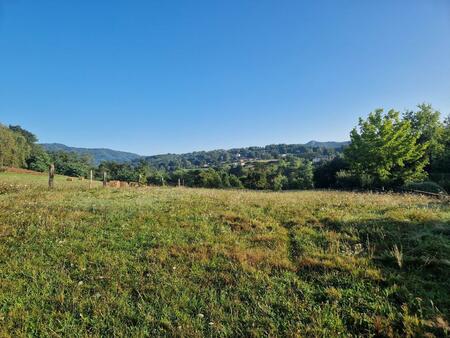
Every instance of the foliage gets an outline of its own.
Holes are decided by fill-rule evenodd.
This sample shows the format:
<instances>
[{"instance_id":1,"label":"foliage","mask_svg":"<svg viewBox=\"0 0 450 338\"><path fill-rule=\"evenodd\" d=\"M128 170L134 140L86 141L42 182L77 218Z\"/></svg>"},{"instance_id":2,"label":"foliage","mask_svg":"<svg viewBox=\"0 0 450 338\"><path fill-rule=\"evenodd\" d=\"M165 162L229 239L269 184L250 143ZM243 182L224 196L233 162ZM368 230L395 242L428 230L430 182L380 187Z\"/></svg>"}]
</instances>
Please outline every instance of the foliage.
<instances>
[{"instance_id":1,"label":"foliage","mask_svg":"<svg viewBox=\"0 0 450 338\"><path fill-rule=\"evenodd\" d=\"M365 173L359 173L349 170L341 170L336 173L336 180L335 187L341 189L345 190L364 189L369 189L373 187L373 177Z\"/></svg>"},{"instance_id":2,"label":"foliage","mask_svg":"<svg viewBox=\"0 0 450 338\"><path fill-rule=\"evenodd\" d=\"M440 112L433 109L430 104L420 104L418 107L418 111L409 111L404 114L404 119L410 122L411 128L418 136L417 142L420 144L428 144L426 151L430 164L441 155L443 149L442 136L443 138L444 127L440 117Z\"/></svg>"},{"instance_id":3,"label":"foliage","mask_svg":"<svg viewBox=\"0 0 450 338\"><path fill-rule=\"evenodd\" d=\"M6 166L21 168L25 167L37 171L46 171L50 162L50 156L44 151L42 147L36 144L38 140L36 136L32 133L18 125L14 126L11 125L7 128L1 125L0 126L0 166L2 163Z\"/></svg>"},{"instance_id":4,"label":"foliage","mask_svg":"<svg viewBox=\"0 0 450 338\"><path fill-rule=\"evenodd\" d=\"M88 183L78 180L70 182L57 175L54 191L47 190L47 176L1 173L0 182L8 186L0 197L1 230L0 243L0 336L125 336L211 336L404 337L445 337L449 334L450 298L450 272L448 261L450 254L450 205L424 196L311 191L278 193L226 190L145 187L124 189L100 188L88 190Z\"/></svg>"},{"instance_id":5,"label":"foliage","mask_svg":"<svg viewBox=\"0 0 450 338\"><path fill-rule=\"evenodd\" d=\"M55 169L56 173L69 176L76 177L87 177L90 169L92 168L91 158L86 155L78 155L77 153L67 152L51 152L50 155L51 162L55 165Z\"/></svg>"},{"instance_id":6,"label":"foliage","mask_svg":"<svg viewBox=\"0 0 450 338\"><path fill-rule=\"evenodd\" d=\"M37 144L33 144L31 148L30 156L26 159L27 167L28 169L36 171L41 172L47 171L49 166L51 162L51 158L49 154L39 145Z\"/></svg>"},{"instance_id":7,"label":"foliage","mask_svg":"<svg viewBox=\"0 0 450 338\"><path fill-rule=\"evenodd\" d=\"M139 171L134 168L131 164L124 163L110 162L102 162L98 167L96 171L96 177L101 178L103 177L103 172L106 172L109 180L117 180L131 182L138 182L139 178Z\"/></svg>"},{"instance_id":8,"label":"foliage","mask_svg":"<svg viewBox=\"0 0 450 338\"><path fill-rule=\"evenodd\" d=\"M12 126L14 125L10 125L9 128L10 130L23 136L28 144L31 144L29 145L36 143L38 140L36 136L32 133L29 131L22 128L22 127L18 125Z\"/></svg>"},{"instance_id":9,"label":"foliage","mask_svg":"<svg viewBox=\"0 0 450 338\"><path fill-rule=\"evenodd\" d=\"M171 154L157 155L145 157L145 160L150 166L159 170L172 171L179 169L191 169L205 167L219 167L223 165L236 165L253 161L281 159L291 156L308 160L316 158L331 158L342 151L347 142L311 142L305 145L299 144L286 144L268 145L264 147L258 147L238 148L227 150L222 150L204 151L181 154Z\"/></svg>"},{"instance_id":10,"label":"foliage","mask_svg":"<svg viewBox=\"0 0 450 338\"><path fill-rule=\"evenodd\" d=\"M132 181L137 182L140 174L142 182L155 185L178 185L178 181L185 186L194 187L219 188L243 188L263 190L309 189L313 187L313 168L311 162L293 157L286 161L282 160L278 162L263 163L259 162L249 166L226 166L214 168L180 169L172 171L158 170L149 166L144 160L135 165L129 164L122 164L111 162L103 162L96 171L96 177L101 178L103 171L107 172L109 179L126 181L130 182Z\"/></svg>"},{"instance_id":11,"label":"foliage","mask_svg":"<svg viewBox=\"0 0 450 338\"><path fill-rule=\"evenodd\" d=\"M404 187L404 189L409 190L414 190L433 193L446 193L445 189L438 184L434 182L430 181L424 181L422 182L413 182L407 183Z\"/></svg>"},{"instance_id":12,"label":"foliage","mask_svg":"<svg viewBox=\"0 0 450 338\"><path fill-rule=\"evenodd\" d=\"M441 151L437 154L432 163L432 173L441 173L450 174L450 114L445 120L443 129L441 137Z\"/></svg>"},{"instance_id":13,"label":"foliage","mask_svg":"<svg viewBox=\"0 0 450 338\"><path fill-rule=\"evenodd\" d=\"M334 159L320 163L314 168L314 183L316 188L337 188L337 173L343 170L348 170L349 168L348 164L342 156L338 156L334 158Z\"/></svg>"},{"instance_id":14,"label":"foliage","mask_svg":"<svg viewBox=\"0 0 450 338\"><path fill-rule=\"evenodd\" d=\"M419 180L426 177L424 168L428 163L428 159L426 155L426 151L429 145L429 142L418 143L419 135L413 132L410 121L405 119L400 119L398 111L390 110L387 114L383 114L383 109L379 109L370 114L366 120L360 119L358 128L353 129L350 135L351 139L351 143L345 150L345 156L353 172L358 176L366 175L370 177L373 181L374 186L383 187L399 186L407 182L415 180Z\"/></svg>"},{"instance_id":15,"label":"foliage","mask_svg":"<svg viewBox=\"0 0 450 338\"><path fill-rule=\"evenodd\" d=\"M31 150L31 147L26 138L20 133L4 126L0 124L0 166L5 166L20 167L25 166L26 162Z\"/></svg>"}]
</instances>

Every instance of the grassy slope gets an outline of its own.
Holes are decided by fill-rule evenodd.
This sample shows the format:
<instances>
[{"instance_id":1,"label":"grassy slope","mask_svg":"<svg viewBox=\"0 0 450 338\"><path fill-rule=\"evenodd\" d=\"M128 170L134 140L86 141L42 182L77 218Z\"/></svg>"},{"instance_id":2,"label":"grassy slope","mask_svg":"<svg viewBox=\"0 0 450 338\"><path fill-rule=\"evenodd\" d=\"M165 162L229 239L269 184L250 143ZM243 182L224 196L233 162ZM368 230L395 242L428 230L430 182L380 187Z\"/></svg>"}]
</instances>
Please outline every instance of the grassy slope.
<instances>
[{"instance_id":1,"label":"grassy slope","mask_svg":"<svg viewBox=\"0 0 450 338\"><path fill-rule=\"evenodd\" d=\"M379 195L328 192L306 192L274 193L174 188L110 189L87 189L87 182L67 182L61 177L57 178L57 188L49 193L45 187L46 177L5 173L0 173L0 335L122 335L126 336L163 335L261 335L265 334L321 336L360 335L417 335L429 332L437 336L446 335L450 308L450 207L437 201L417 196ZM403 252L402 268L391 254L395 245Z\"/></svg>"}]
</instances>

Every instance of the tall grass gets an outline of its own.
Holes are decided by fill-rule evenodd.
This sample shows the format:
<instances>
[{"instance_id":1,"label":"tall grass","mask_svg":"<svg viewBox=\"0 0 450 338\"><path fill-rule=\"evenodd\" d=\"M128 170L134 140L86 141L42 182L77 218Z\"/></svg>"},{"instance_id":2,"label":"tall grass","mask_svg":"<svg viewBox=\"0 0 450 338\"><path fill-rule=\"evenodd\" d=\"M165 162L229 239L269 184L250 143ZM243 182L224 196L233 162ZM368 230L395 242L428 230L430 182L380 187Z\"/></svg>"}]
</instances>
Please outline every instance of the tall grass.
<instances>
[{"instance_id":1,"label":"tall grass","mask_svg":"<svg viewBox=\"0 0 450 338\"><path fill-rule=\"evenodd\" d=\"M450 207L443 202L421 196L386 194L362 194L343 192L299 192L277 193L177 188L88 189L88 183L82 181L68 182L58 177L54 191L47 190L45 177L0 173L0 208L0 336L161 336L260 336L264 335L297 336L398 336L447 335L450 306Z\"/></svg>"}]
</instances>

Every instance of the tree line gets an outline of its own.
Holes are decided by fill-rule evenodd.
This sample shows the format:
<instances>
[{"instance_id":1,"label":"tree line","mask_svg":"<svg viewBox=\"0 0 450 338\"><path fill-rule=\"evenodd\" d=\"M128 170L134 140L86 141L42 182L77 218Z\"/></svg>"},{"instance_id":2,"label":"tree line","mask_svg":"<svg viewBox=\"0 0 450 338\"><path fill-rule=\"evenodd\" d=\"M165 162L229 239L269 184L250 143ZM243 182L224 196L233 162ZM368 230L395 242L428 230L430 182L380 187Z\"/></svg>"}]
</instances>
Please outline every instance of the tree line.
<instances>
[{"instance_id":1,"label":"tree line","mask_svg":"<svg viewBox=\"0 0 450 338\"><path fill-rule=\"evenodd\" d=\"M255 147L237 148L225 150L200 151L182 154L165 154L149 156L145 157L145 161L152 167L162 170L169 171L173 171L179 169L193 169L201 167L219 167L224 164L236 163L258 160L265 160L282 159L287 156L292 156L309 160L318 159L328 159L333 157L342 151L347 142L328 142L322 143L318 141L311 144L281 144L269 145L262 147Z\"/></svg>"},{"instance_id":2,"label":"tree line","mask_svg":"<svg viewBox=\"0 0 450 338\"><path fill-rule=\"evenodd\" d=\"M179 155L172 154L152 156L128 163L102 162L96 167L89 156L63 151L47 152L38 143L35 135L19 126L0 126L0 165L22 167L38 171L46 171L50 163L55 163L56 173L71 176L87 176L90 170L94 170L95 176L100 179L105 171L109 179L157 185L183 185L191 187L226 188L242 188L262 190L284 190L322 188L345 189L394 189L411 186L421 189L450 189L450 118L441 119L441 114L428 104L420 104L416 110L403 113L393 110L384 112L381 108L369 114L366 119L360 118L358 124L350 133L350 143L344 147L334 144L329 147L298 145L275 145L203 152L197 152Z\"/></svg>"}]
</instances>

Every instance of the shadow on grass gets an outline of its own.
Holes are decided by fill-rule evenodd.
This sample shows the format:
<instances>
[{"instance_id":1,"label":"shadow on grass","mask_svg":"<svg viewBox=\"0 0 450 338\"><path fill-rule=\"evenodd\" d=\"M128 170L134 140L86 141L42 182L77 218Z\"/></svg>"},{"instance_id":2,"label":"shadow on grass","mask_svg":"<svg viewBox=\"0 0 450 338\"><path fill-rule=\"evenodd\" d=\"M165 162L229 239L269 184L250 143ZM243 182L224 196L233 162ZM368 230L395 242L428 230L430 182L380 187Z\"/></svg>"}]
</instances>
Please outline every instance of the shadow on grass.
<instances>
[{"instance_id":1,"label":"shadow on grass","mask_svg":"<svg viewBox=\"0 0 450 338\"><path fill-rule=\"evenodd\" d=\"M356 237L363 248L360 255L367 257L370 263L379 269L387 286L398 285L400 292L395 293L397 304L411 303L412 298L420 298L423 308L416 310L421 311L425 308L431 311L438 311L448 317L450 310L450 224L441 220L413 220L401 221L389 217L381 219L370 219L359 222L344 222L327 219L322 220L325 228L341 233L346 233Z\"/></svg>"}]
</instances>

